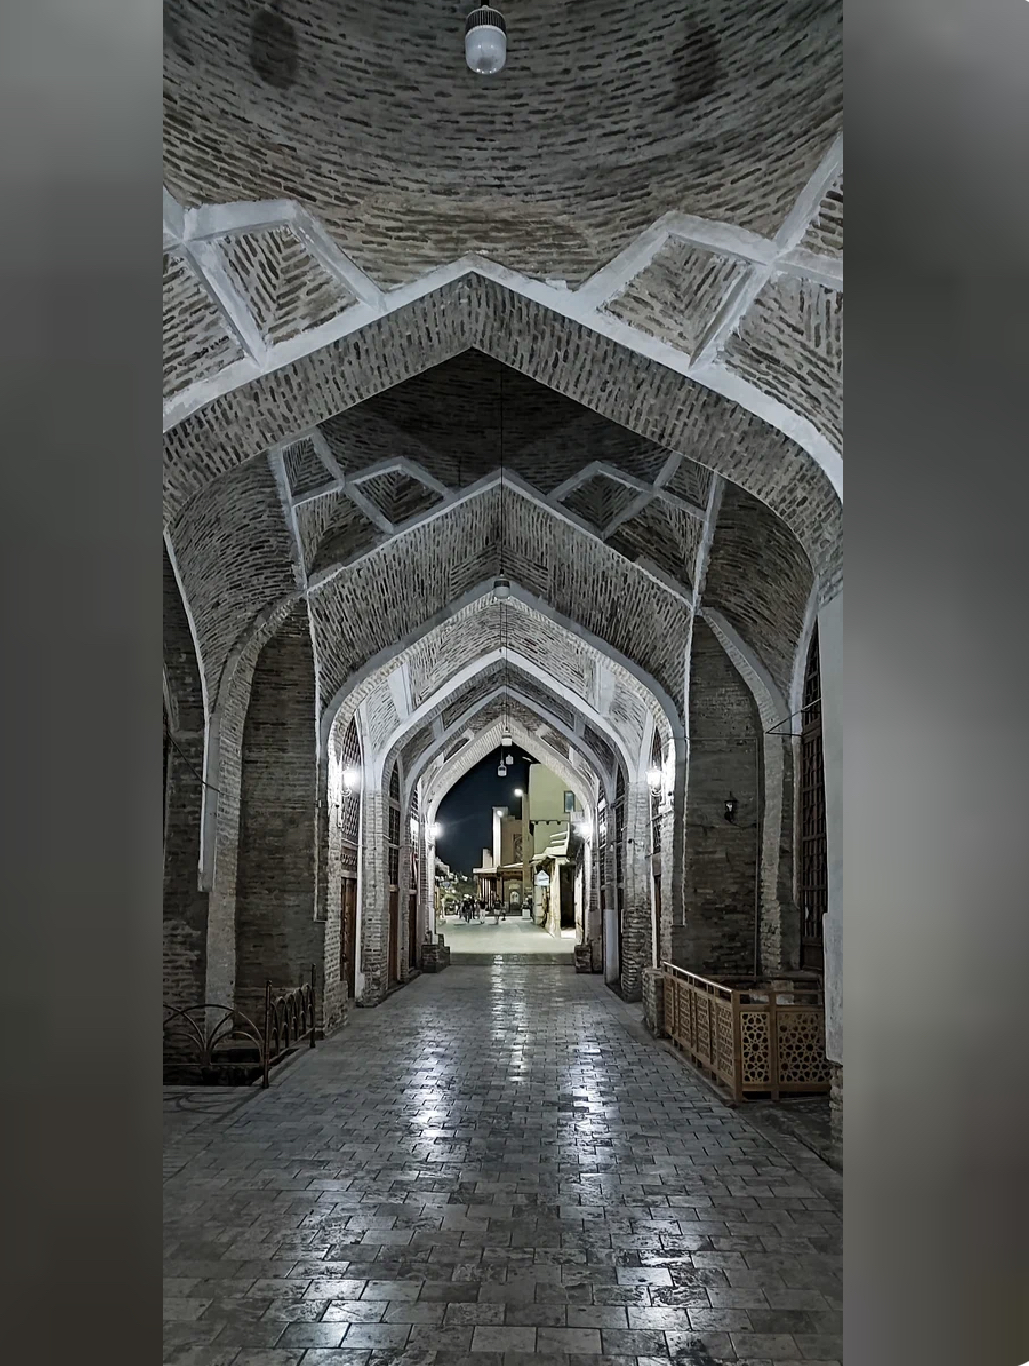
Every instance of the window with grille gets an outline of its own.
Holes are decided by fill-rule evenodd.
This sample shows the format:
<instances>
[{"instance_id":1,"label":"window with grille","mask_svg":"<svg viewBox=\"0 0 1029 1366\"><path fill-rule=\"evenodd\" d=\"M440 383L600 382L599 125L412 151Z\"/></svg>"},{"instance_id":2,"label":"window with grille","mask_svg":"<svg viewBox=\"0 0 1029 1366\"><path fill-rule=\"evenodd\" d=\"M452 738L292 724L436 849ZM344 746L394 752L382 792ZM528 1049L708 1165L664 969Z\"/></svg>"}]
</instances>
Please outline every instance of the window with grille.
<instances>
[{"instance_id":1,"label":"window with grille","mask_svg":"<svg viewBox=\"0 0 1029 1366\"><path fill-rule=\"evenodd\" d=\"M401 816L398 766L394 763L389 785L388 824L388 879L391 890L397 888L399 883L399 853Z\"/></svg>"},{"instance_id":2,"label":"window with grille","mask_svg":"<svg viewBox=\"0 0 1029 1366\"><path fill-rule=\"evenodd\" d=\"M344 871L356 873L358 862L358 845L361 802L361 789L359 784L352 791L344 784L340 807L341 849L341 863ZM361 772L362 758L356 723L352 719L345 735L342 758L343 772Z\"/></svg>"},{"instance_id":3,"label":"window with grille","mask_svg":"<svg viewBox=\"0 0 1029 1366\"><path fill-rule=\"evenodd\" d=\"M821 970L823 966L822 919L827 907L827 861L825 791L820 698L819 647L816 625L810 646L803 692L803 709L801 715L797 899L802 919L802 966Z\"/></svg>"},{"instance_id":4,"label":"window with grille","mask_svg":"<svg viewBox=\"0 0 1029 1366\"><path fill-rule=\"evenodd\" d=\"M616 881L619 891L619 905L622 905L622 891L624 884L624 848L626 792L623 771L619 768L617 777L616 798L614 812L615 822L614 835L616 847Z\"/></svg>"},{"instance_id":5,"label":"window with grille","mask_svg":"<svg viewBox=\"0 0 1029 1366\"><path fill-rule=\"evenodd\" d=\"M659 854L661 850L661 826L660 815L661 793L659 789L651 792L651 801L652 851ZM662 767L662 753L659 733L655 730L652 747L651 766L660 771Z\"/></svg>"}]
</instances>

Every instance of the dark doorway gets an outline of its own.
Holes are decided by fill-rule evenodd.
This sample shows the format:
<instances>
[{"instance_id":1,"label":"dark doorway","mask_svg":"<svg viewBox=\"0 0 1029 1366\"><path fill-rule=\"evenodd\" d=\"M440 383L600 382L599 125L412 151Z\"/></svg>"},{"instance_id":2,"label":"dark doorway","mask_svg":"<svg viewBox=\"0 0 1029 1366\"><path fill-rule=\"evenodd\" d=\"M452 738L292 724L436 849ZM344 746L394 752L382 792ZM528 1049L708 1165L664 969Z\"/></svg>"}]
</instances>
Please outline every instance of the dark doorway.
<instances>
[{"instance_id":1,"label":"dark doorway","mask_svg":"<svg viewBox=\"0 0 1029 1366\"><path fill-rule=\"evenodd\" d=\"M396 985L398 978L398 891L395 887L390 889L389 898L388 962L388 985Z\"/></svg>"},{"instance_id":2,"label":"dark doorway","mask_svg":"<svg viewBox=\"0 0 1029 1366\"><path fill-rule=\"evenodd\" d=\"M623 946L625 894L624 866L625 850L625 824L626 788L623 770L619 766L616 785L616 798L614 808L614 828L616 875L616 909L618 932L618 960L620 973L624 962Z\"/></svg>"},{"instance_id":3,"label":"dark doorway","mask_svg":"<svg viewBox=\"0 0 1029 1366\"><path fill-rule=\"evenodd\" d=\"M344 971L348 998L353 999L356 994L355 970L356 966L356 928L357 884L356 877L344 877L342 884L341 909L341 917L343 929L343 942L341 946L341 967Z\"/></svg>"},{"instance_id":4,"label":"dark doorway","mask_svg":"<svg viewBox=\"0 0 1029 1366\"><path fill-rule=\"evenodd\" d=\"M823 917L827 908L827 863L825 795L821 713L818 634L816 626L812 637L804 683L801 738L797 899L801 915L801 967L820 971L824 971L823 936Z\"/></svg>"},{"instance_id":5,"label":"dark doorway","mask_svg":"<svg viewBox=\"0 0 1029 1366\"><path fill-rule=\"evenodd\" d=\"M409 964L412 969L417 968L418 956L417 929L417 890L412 890L409 895Z\"/></svg>"},{"instance_id":6,"label":"dark doorway","mask_svg":"<svg viewBox=\"0 0 1029 1366\"><path fill-rule=\"evenodd\" d=\"M574 870L572 865L565 863L560 866L560 914L562 930L569 928L574 928L575 922L574 893Z\"/></svg>"}]
</instances>

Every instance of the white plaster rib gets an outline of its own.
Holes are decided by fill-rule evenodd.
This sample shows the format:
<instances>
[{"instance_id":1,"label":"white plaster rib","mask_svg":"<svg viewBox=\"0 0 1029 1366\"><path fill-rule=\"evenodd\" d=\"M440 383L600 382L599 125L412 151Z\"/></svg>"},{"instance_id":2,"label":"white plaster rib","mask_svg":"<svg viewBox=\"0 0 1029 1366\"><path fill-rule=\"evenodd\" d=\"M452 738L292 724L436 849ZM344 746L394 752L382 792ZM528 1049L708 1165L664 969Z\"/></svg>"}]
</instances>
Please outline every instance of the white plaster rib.
<instances>
[{"instance_id":1,"label":"white plaster rib","mask_svg":"<svg viewBox=\"0 0 1029 1366\"><path fill-rule=\"evenodd\" d=\"M842 462L839 454L809 420L731 373L717 361L718 350L772 270L806 276L834 288L842 287L842 264L801 250L799 244L828 186L842 170L842 136L834 142L772 243L735 227L672 214L645 230L636 241L578 290L528 278L477 255L466 256L385 293L351 263L310 215L287 201L210 206L185 212L183 240L191 252L220 235L288 223L302 233L306 244L316 245L319 261L360 299L328 322L268 347L247 324L249 314L226 292L227 309L250 355L168 398L164 406L165 432L215 399L256 378L337 341L443 285L477 273L617 343L735 401L785 433L812 456L842 498ZM637 274L671 236L753 262L748 278L719 317L719 323L696 358L602 311L604 292ZM166 195L165 232L174 224L176 204Z\"/></svg>"}]
</instances>

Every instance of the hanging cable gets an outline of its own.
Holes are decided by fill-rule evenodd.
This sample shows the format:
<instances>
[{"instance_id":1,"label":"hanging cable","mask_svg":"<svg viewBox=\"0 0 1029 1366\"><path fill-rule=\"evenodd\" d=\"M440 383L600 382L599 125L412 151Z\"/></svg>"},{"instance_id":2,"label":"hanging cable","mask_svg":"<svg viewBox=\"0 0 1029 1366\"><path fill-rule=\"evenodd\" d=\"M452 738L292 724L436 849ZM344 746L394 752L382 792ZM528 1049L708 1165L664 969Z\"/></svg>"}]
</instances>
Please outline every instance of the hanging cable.
<instances>
[{"instance_id":1,"label":"hanging cable","mask_svg":"<svg viewBox=\"0 0 1029 1366\"><path fill-rule=\"evenodd\" d=\"M181 757L183 761L205 788L220 794L220 789L208 783L183 752L173 737L169 734L168 738L171 745Z\"/></svg>"}]
</instances>

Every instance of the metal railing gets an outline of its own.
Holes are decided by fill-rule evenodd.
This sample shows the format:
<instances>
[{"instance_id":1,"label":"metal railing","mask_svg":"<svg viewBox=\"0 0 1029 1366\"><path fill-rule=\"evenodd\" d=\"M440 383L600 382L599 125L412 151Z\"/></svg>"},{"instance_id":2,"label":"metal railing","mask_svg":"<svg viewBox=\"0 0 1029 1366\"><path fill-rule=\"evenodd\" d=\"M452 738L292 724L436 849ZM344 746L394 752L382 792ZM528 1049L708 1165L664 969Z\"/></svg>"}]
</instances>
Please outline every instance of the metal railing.
<instances>
[{"instance_id":1,"label":"metal railing","mask_svg":"<svg viewBox=\"0 0 1029 1366\"><path fill-rule=\"evenodd\" d=\"M315 1048L315 995L316 967L312 965L310 982L273 997L271 980L266 982L262 1088L267 1088L269 1067L275 1062L279 1062L301 1040L308 1039L310 1049Z\"/></svg>"},{"instance_id":2,"label":"metal railing","mask_svg":"<svg viewBox=\"0 0 1029 1366\"><path fill-rule=\"evenodd\" d=\"M164 1074L166 1083L199 1080L201 1084L249 1085L260 1075L262 1089L268 1088L269 1071L303 1041L315 1048L316 967L312 964L310 981L288 990L274 992L271 981L266 981L263 1031L258 1028L252 1018L234 1006L207 1002L184 1008L164 1006Z\"/></svg>"},{"instance_id":3,"label":"metal railing","mask_svg":"<svg viewBox=\"0 0 1029 1366\"><path fill-rule=\"evenodd\" d=\"M664 982L664 1032L695 1064L738 1102L748 1095L764 1094L778 1101L780 1095L827 1092L831 1083L830 1065L826 1057L824 995L819 981L796 974L766 981L754 978L738 978L725 982L701 977L666 961L660 966Z\"/></svg>"}]
</instances>

